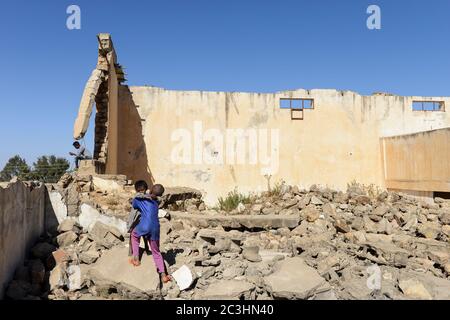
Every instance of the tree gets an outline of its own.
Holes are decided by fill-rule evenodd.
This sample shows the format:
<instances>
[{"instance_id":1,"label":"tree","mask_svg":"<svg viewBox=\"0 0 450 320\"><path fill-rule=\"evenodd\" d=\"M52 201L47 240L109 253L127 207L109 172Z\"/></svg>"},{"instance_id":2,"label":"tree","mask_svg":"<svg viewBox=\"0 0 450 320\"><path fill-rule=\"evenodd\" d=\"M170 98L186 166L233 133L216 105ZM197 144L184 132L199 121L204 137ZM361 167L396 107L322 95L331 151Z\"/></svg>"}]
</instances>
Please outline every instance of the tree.
<instances>
[{"instance_id":1,"label":"tree","mask_svg":"<svg viewBox=\"0 0 450 320\"><path fill-rule=\"evenodd\" d=\"M16 155L8 160L8 161L3 169L0 173L0 181L9 181L15 176L22 179L26 179L30 172L30 168L26 162L25 159L22 158L18 155Z\"/></svg>"},{"instance_id":2,"label":"tree","mask_svg":"<svg viewBox=\"0 0 450 320\"><path fill-rule=\"evenodd\" d=\"M53 155L49 156L45 156L38 157L37 161L33 164L34 168L29 177L33 180L38 180L45 183L56 183L65 172L69 169L70 165L68 161L64 158L58 158Z\"/></svg>"}]
</instances>

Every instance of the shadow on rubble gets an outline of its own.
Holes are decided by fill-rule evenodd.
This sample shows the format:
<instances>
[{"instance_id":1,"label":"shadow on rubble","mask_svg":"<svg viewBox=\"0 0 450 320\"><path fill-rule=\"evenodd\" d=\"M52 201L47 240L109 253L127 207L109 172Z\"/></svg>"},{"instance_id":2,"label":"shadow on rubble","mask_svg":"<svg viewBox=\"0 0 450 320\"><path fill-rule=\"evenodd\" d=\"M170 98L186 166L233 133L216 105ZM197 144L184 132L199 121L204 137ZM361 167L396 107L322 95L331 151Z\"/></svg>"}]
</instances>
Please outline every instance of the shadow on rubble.
<instances>
[{"instance_id":1,"label":"shadow on rubble","mask_svg":"<svg viewBox=\"0 0 450 320\"><path fill-rule=\"evenodd\" d=\"M165 252L167 253L163 254L165 260L169 265L170 266L174 265L176 262L176 256L179 254L184 252L184 250L182 249L176 248L178 249L171 249Z\"/></svg>"},{"instance_id":2,"label":"shadow on rubble","mask_svg":"<svg viewBox=\"0 0 450 320\"><path fill-rule=\"evenodd\" d=\"M184 252L184 250L182 249L171 249L163 253L161 253L165 262L170 266L174 265L176 262L176 256L179 254ZM145 248L140 247L139 250L139 260L142 260L144 253L148 256L149 256L153 255L150 249L147 244L145 244Z\"/></svg>"}]
</instances>

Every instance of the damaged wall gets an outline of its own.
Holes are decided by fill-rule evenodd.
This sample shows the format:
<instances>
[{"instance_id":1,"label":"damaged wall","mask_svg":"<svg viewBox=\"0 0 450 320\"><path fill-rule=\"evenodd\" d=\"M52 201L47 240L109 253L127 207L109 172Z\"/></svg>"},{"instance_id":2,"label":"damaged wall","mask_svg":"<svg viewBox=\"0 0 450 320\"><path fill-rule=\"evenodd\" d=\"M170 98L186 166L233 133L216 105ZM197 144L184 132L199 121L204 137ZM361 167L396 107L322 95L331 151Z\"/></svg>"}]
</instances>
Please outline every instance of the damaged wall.
<instances>
[{"instance_id":1,"label":"damaged wall","mask_svg":"<svg viewBox=\"0 0 450 320\"><path fill-rule=\"evenodd\" d=\"M0 187L0 292L0 299L3 297L5 286L12 278L16 267L23 262L26 253L45 229L46 217L45 205L46 191L45 185L32 190L20 181L12 184L5 188Z\"/></svg>"},{"instance_id":2,"label":"damaged wall","mask_svg":"<svg viewBox=\"0 0 450 320\"><path fill-rule=\"evenodd\" d=\"M62 198L61 194L50 185L42 185L38 187L30 187L27 183L19 182L0 185L0 293L0 299L4 298L3 297L6 284L11 280L18 265L24 262L26 254L41 235L48 231L56 230L60 222L67 218L67 207Z\"/></svg>"},{"instance_id":3,"label":"damaged wall","mask_svg":"<svg viewBox=\"0 0 450 320\"><path fill-rule=\"evenodd\" d=\"M396 136L382 139L385 170L385 178L387 187L391 189L408 190L421 192L425 190L446 192L450 192L450 128L408 135Z\"/></svg>"},{"instance_id":4,"label":"damaged wall","mask_svg":"<svg viewBox=\"0 0 450 320\"><path fill-rule=\"evenodd\" d=\"M362 96L350 91L322 90L303 90L289 91L273 94L178 91L152 87L130 87L130 92L121 89L119 93L121 116L120 150L119 173L128 175L135 179L149 175L158 182L168 185L188 185L206 192L206 202L213 203L237 185L242 192L267 191L267 179L264 174L270 173L270 162L265 164L261 161L267 154L270 158L271 147L276 146L270 130L279 131L279 146L274 150L273 161L279 161L277 170L272 170L271 185L280 180L303 187L318 183L343 190L352 179L365 184L375 184L385 188L382 158L380 147L380 137L450 127L450 117L448 112L422 112L412 111L412 103L416 100L445 101L446 105L450 105L450 99L441 97L403 97L381 94L370 96ZM246 154L245 163L227 161L226 139L224 148L215 148L214 141L209 140L206 133L217 129L225 138L228 129L268 129L264 137L257 136L258 149L261 145L267 144L266 154L259 149L257 164L251 163L252 156L247 138L244 150ZM314 109L304 111L304 120L291 120L290 110L279 108L279 98L314 98ZM180 144L188 145L190 156L185 163L173 163L173 153ZM179 139L176 133L183 132L189 136L188 140ZM200 158L196 157L196 149L201 148L203 153ZM237 154L241 152L235 144L231 146ZM220 158L224 159L222 164L213 162ZM146 161L148 168L141 166ZM208 156L212 161L204 161Z\"/></svg>"}]
</instances>

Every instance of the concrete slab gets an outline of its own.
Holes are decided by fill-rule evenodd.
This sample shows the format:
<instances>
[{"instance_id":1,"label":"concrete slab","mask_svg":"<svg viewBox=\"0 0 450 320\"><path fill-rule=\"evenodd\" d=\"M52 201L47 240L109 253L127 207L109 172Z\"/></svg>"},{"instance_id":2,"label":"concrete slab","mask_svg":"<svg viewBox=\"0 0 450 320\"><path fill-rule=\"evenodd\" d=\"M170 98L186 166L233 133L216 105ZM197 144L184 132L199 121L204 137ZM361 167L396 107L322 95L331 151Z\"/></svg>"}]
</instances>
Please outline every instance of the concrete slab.
<instances>
[{"instance_id":1,"label":"concrete slab","mask_svg":"<svg viewBox=\"0 0 450 320\"><path fill-rule=\"evenodd\" d=\"M112 283L122 283L144 292L153 292L157 290L160 283L159 276L156 270L152 257L143 254L140 267L135 267L128 262L128 249L124 246L120 246L104 252L102 256L98 259L96 263L91 265L91 270L95 270L95 276Z\"/></svg>"},{"instance_id":2,"label":"concrete slab","mask_svg":"<svg viewBox=\"0 0 450 320\"><path fill-rule=\"evenodd\" d=\"M270 287L272 294L275 298L296 299L307 299L314 296L316 294L327 291L331 289L327 282L321 277L315 269L307 265L302 258L296 257L294 258L287 258L277 264L277 271L265 278L265 282L268 287Z\"/></svg>"},{"instance_id":3,"label":"concrete slab","mask_svg":"<svg viewBox=\"0 0 450 320\"><path fill-rule=\"evenodd\" d=\"M220 215L215 215L209 216L203 215L199 215L176 211L170 212L170 213L171 218L178 220L183 220L191 222L195 226L203 228L219 226L238 229L243 227L251 229L253 228L268 229L288 228L292 229L298 226L301 218L297 215L288 216L272 215L236 215L232 216Z\"/></svg>"},{"instance_id":4,"label":"concrete slab","mask_svg":"<svg viewBox=\"0 0 450 320\"><path fill-rule=\"evenodd\" d=\"M235 280L221 280L210 285L203 294L203 298L209 300L237 300L243 297L249 300L251 290L253 290L255 286L247 281Z\"/></svg>"}]
</instances>

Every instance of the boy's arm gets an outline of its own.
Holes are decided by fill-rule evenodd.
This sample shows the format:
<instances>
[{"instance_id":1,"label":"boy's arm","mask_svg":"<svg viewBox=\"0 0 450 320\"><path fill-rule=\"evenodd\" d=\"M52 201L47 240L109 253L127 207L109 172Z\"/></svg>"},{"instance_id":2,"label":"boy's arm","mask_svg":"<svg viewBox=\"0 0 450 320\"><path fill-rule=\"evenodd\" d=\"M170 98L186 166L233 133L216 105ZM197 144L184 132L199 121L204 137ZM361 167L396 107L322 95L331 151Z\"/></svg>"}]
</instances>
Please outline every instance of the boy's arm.
<instances>
[{"instance_id":1,"label":"boy's arm","mask_svg":"<svg viewBox=\"0 0 450 320\"><path fill-rule=\"evenodd\" d=\"M84 156L85 148L86 147L81 147L77 155L77 156L82 157L80 156Z\"/></svg>"},{"instance_id":2,"label":"boy's arm","mask_svg":"<svg viewBox=\"0 0 450 320\"><path fill-rule=\"evenodd\" d=\"M135 197L132 202L132 206L134 209L139 210L140 208L139 203L139 199L138 201Z\"/></svg>"}]
</instances>

